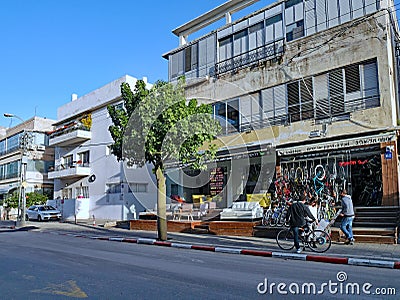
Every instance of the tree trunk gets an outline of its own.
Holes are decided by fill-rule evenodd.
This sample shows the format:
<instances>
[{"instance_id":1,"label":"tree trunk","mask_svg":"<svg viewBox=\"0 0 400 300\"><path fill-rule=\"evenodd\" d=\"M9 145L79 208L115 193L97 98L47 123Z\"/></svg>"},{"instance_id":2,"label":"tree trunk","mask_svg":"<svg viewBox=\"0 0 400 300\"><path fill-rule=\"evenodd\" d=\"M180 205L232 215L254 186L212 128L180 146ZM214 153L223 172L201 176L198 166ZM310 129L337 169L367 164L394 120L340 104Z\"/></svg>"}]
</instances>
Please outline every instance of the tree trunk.
<instances>
[{"instance_id":1,"label":"tree trunk","mask_svg":"<svg viewBox=\"0 0 400 300\"><path fill-rule=\"evenodd\" d=\"M166 190L165 177L163 172L161 168L157 166L156 172L156 176L158 189L157 202L157 223L158 235L158 239L162 241L166 241L167 239L167 231L166 208Z\"/></svg>"}]
</instances>

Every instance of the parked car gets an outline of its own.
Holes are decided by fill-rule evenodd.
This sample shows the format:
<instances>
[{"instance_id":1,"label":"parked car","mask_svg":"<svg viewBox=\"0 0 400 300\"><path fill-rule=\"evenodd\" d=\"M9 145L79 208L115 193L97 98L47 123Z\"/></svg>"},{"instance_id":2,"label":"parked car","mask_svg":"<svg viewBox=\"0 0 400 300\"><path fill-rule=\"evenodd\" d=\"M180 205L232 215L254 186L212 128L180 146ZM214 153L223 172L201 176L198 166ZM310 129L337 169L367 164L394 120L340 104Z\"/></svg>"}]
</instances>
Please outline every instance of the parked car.
<instances>
[{"instance_id":1,"label":"parked car","mask_svg":"<svg viewBox=\"0 0 400 300\"><path fill-rule=\"evenodd\" d=\"M48 221L49 220L60 220L62 216L60 211L53 207L54 206L44 205L33 205L26 210L26 214L25 216L26 220Z\"/></svg>"}]
</instances>

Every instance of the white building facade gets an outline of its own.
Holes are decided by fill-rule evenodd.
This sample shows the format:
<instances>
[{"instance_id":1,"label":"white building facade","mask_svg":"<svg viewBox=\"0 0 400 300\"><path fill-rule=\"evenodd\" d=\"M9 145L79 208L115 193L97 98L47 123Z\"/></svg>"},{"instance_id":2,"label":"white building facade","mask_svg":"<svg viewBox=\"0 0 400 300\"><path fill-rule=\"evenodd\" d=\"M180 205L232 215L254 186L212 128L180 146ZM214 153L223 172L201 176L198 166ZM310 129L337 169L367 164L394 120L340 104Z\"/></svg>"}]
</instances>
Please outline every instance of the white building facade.
<instances>
[{"instance_id":1,"label":"white building facade","mask_svg":"<svg viewBox=\"0 0 400 300\"><path fill-rule=\"evenodd\" d=\"M64 218L88 219L123 220L134 219L139 213L149 207L154 207L157 195L150 167L141 169L130 169L122 162L118 162L115 156L110 152L110 146L113 142L108 129L112 122L107 110L107 105L123 105L120 88L122 82L127 82L133 90L138 79L126 75L94 91L79 98L73 94L72 101L58 108L58 120L55 124L55 130L50 136L50 145L55 146L55 170L48 175L54 180L54 193L55 205L63 211Z\"/></svg>"}]
</instances>

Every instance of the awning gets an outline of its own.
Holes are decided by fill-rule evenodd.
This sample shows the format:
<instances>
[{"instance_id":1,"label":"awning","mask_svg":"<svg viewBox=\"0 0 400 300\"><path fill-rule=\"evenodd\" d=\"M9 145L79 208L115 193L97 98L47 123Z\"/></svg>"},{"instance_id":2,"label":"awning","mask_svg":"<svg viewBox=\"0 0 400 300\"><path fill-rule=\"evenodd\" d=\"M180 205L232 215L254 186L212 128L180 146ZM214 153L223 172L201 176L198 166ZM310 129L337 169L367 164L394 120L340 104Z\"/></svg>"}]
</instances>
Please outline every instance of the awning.
<instances>
[{"instance_id":1,"label":"awning","mask_svg":"<svg viewBox=\"0 0 400 300\"><path fill-rule=\"evenodd\" d=\"M0 195L6 194L10 192L8 191L10 191L17 188L16 186L0 186Z\"/></svg>"},{"instance_id":2,"label":"awning","mask_svg":"<svg viewBox=\"0 0 400 300\"><path fill-rule=\"evenodd\" d=\"M304 145L299 145L291 147L283 148L277 148L276 150L279 156L283 156L300 154L312 152L328 151L339 150L347 148L351 148L355 147L366 146L394 141L396 137L396 133L392 132L389 133L374 135L352 138L344 139L333 141L329 141Z\"/></svg>"}]
</instances>

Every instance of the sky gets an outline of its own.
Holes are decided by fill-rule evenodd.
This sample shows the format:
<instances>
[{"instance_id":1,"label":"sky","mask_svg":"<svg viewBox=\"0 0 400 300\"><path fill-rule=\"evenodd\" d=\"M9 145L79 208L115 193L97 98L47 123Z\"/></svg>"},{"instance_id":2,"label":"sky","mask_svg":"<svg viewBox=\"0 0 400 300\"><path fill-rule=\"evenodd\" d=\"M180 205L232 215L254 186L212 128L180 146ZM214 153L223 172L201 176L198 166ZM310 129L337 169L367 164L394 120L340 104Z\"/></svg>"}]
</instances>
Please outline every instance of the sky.
<instances>
[{"instance_id":1,"label":"sky","mask_svg":"<svg viewBox=\"0 0 400 300\"><path fill-rule=\"evenodd\" d=\"M226 2L228 0L156 0L152 1L124 0L115 1L107 0L0 0L0 36L1 40L0 55L0 126L11 127L20 123L20 119L26 120L34 116L57 120L57 108L69 102L74 92L79 97L91 92L127 74L140 79L147 76L149 83L168 79L168 62L161 56L179 46L179 39L171 31L177 27ZM274 0L261 0L241 12L233 15L234 20L275 2ZM198 34L202 35L225 24L223 19L212 27L208 27ZM20 118L5 118L3 113L12 113ZM190 41L198 36L192 35Z\"/></svg>"}]
</instances>

